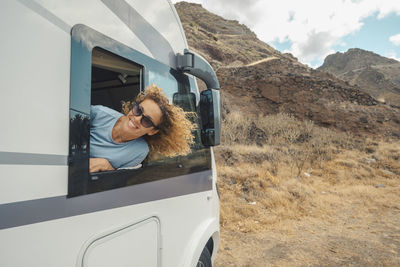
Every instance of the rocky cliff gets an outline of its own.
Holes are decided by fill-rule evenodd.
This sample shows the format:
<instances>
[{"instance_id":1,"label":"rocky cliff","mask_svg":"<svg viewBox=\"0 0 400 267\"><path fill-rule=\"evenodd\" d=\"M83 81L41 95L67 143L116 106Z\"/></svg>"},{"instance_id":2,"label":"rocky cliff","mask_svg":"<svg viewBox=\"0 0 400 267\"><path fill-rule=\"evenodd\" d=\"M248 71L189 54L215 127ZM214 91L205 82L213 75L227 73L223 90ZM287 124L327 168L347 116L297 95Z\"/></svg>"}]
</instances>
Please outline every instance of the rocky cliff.
<instances>
[{"instance_id":1,"label":"rocky cliff","mask_svg":"<svg viewBox=\"0 0 400 267\"><path fill-rule=\"evenodd\" d=\"M362 90L368 93L378 100L393 105L400 106L400 62L393 59L386 58L369 51L353 48L344 53L338 53L330 55L326 58L323 65L318 69L332 74L339 78L349 82L351 85L356 85Z\"/></svg>"},{"instance_id":2,"label":"rocky cliff","mask_svg":"<svg viewBox=\"0 0 400 267\"><path fill-rule=\"evenodd\" d=\"M250 115L271 114L281 112L290 113L300 119L311 120L317 124L343 131L350 131L357 135L375 134L400 137L400 109L379 102L373 97L358 86L338 78L331 74L314 69L302 64L290 54L283 54L261 41L257 37L251 30L235 21L225 19L209 12L200 5L181 2L175 5L182 22L190 47L205 57L215 68L220 81L224 112L228 113L235 109Z\"/></svg>"},{"instance_id":3,"label":"rocky cliff","mask_svg":"<svg viewBox=\"0 0 400 267\"><path fill-rule=\"evenodd\" d=\"M183 2L180 2L175 5L183 25L190 48L200 53L216 68L228 66L242 66L258 60L273 56L282 57L283 55L265 43L259 40L256 36L250 29L234 20L226 20L204 9L201 5Z\"/></svg>"}]
</instances>

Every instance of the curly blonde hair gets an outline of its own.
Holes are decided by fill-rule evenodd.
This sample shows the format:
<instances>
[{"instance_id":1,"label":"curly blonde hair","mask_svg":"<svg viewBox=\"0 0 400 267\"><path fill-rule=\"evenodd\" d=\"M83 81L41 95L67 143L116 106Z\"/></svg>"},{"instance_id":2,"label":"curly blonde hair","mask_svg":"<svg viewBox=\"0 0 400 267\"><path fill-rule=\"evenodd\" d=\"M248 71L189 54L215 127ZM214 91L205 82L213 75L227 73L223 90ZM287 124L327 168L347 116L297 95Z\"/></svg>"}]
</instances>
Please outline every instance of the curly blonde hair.
<instances>
[{"instance_id":1,"label":"curly blonde hair","mask_svg":"<svg viewBox=\"0 0 400 267\"><path fill-rule=\"evenodd\" d=\"M154 135L145 135L144 137L149 146L150 152L150 157L153 157L158 154L168 157L187 154L191 151L190 147L194 139L192 132L196 127L188 118L190 116L194 114L191 112L186 112L181 108L172 104L170 104L162 89L153 84L154 85L149 86L137 96L135 101L139 103L146 99L151 99L159 106L162 112L162 116L161 121L157 127L160 131ZM125 115L129 113L133 106L134 102L122 102L122 110Z\"/></svg>"}]
</instances>

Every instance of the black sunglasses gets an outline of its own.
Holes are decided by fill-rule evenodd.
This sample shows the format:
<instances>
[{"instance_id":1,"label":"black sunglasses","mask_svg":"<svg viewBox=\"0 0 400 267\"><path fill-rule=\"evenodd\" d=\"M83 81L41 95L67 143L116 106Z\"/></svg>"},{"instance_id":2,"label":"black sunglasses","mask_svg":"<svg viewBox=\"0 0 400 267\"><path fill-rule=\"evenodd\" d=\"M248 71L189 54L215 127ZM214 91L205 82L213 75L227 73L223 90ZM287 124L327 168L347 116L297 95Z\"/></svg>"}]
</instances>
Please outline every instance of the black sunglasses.
<instances>
[{"instance_id":1,"label":"black sunglasses","mask_svg":"<svg viewBox=\"0 0 400 267\"><path fill-rule=\"evenodd\" d=\"M155 129L159 129L158 128L152 121L149 117L143 114L143 110L141 106L137 103L135 102L132 108L132 114L135 116L140 116L142 117L140 121L141 125L146 128L154 127Z\"/></svg>"}]
</instances>

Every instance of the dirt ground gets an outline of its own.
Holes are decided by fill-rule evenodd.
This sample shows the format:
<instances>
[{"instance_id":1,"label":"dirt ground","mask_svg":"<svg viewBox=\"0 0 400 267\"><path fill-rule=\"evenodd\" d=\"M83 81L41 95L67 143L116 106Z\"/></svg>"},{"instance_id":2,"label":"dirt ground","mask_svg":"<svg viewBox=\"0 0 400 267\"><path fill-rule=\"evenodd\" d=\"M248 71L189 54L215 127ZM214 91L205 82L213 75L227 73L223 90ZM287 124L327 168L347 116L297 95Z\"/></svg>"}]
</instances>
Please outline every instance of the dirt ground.
<instances>
[{"instance_id":1,"label":"dirt ground","mask_svg":"<svg viewBox=\"0 0 400 267\"><path fill-rule=\"evenodd\" d=\"M225 117L224 144L215 149L220 197L220 207L221 237L219 249L214 267L241 266L400 266L400 140L396 139L367 137L362 138L320 127L306 121L302 123L289 115L279 114L250 119L240 114L233 112Z\"/></svg>"},{"instance_id":2,"label":"dirt ground","mask_svg":"<svg viewBox=\"0 0 400 267\"><path fill-rule=\"evenodd\" d=\"M279 225L261 232L251 233L221 229L221 240L217 258L213 266L219 267L234 266L400 266L400 181L396 178L391 184L384 187L372 186L373 198L361 198L357 195L344 197L334 187L328 192L324 192L334 211L318 217L307 216L297 220L291 220L281 221ZM338 198L328 197L337 193ZM332 198L337 200L332 202Z\"/></svg>"}]
</instances>

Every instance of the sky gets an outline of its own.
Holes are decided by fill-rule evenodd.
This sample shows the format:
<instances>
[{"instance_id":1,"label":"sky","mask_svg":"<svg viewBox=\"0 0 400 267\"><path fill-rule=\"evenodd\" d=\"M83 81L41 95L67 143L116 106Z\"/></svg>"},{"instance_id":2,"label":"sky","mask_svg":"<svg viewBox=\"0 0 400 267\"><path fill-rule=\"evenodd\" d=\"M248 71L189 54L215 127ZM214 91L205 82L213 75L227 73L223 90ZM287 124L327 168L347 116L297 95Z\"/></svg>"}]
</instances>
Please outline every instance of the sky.
<instances>
[{"instance_id":1,"label":"sky","mask_svg":"<svg viewBox=\"0 0 400 267\"><path fill-rule=\"evenodd\" d=\"M400 61L400 0L291 0L185 0L189 2L198 3L211 12L228 19L234 19L247 26L255 33L259 39L267 43L279 51L291 53L303 63L315 68L321 66L326 56L338 52L345 52L350 48L359 48L370 51L386 57L393 58ZM175 3L180 1L171 1Z\"/></svg>"}]
</instances>

